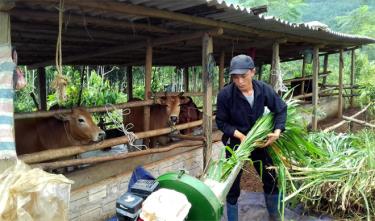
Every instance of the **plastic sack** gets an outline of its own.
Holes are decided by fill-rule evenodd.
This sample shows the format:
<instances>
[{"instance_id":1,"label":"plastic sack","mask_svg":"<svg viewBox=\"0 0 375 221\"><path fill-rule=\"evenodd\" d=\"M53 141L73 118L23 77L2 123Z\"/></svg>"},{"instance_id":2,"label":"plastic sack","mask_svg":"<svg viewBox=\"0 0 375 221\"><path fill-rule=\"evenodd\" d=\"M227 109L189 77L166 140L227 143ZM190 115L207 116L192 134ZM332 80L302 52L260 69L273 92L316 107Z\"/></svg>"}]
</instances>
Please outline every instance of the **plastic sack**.
<instances>
[{"instance_id":1,"label":"plastic sack","mask_svg":"<svg viewBox=\"0 0 375 221\"><path fill-rule=\"evenodd\" d=\"M150 196L148 196L142 205L142 210L140 216L144 221L183 221L187 216L191 207L191 205L184 194L173 190L162 188L152 193Z\"/></svg>"},{"instance_id":2,"label":"plastic sack","mask_svg":"<svg viewBox=\"0 0 375 221\"><path fill-rule=\"evenodd\" d=\"M16 220L21 221L43 221L50 220L59 221L68 220L70 193L70 189L73 182L62 175L50 174L40 169L32 169L21 161L19 161L13 166L0 174L0 220L5 221L12 221Z\"/></svg>"}]
</instances>

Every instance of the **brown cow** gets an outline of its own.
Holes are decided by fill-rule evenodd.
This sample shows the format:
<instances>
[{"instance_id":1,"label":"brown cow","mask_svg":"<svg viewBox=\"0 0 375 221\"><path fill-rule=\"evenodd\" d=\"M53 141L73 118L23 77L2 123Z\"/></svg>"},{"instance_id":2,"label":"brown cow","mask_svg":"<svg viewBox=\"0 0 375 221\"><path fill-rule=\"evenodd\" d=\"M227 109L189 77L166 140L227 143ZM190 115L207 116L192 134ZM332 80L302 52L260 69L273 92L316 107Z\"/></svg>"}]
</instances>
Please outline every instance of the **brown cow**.
<instances>
[{"instance_id":1,"label":"brown cow","mask_svg":"<svg viewBox=\"0 0 375 221\"><path fill-rule=\"evenodd\" d=\"M184 104L190 101L187 97L181 96L165 96L157 99L155 105L151 105L150 110L150 130L152 130L169 127L175 125L179 122L180 105ZM132 132L139 132L144 131L144 107L136 107L134 108L130 108L130 114L124 117L124 124L126 125L130 123L134 124L134 129L133 127ZM171 139L167 136L160 136L151 138L150 147L155 147L157 142L162 145L166 145ZM135 99L131 101L135 101Z\"/></svg>"},{"instance_id":2,"label":"brown cow","mask_svg":"<svg viewBox=\"0 0 375 221\"><path fill-rule=\"evenodd\" d=\"M103 140L105 136L105 132L98 127L93 121L92 116L85 108L74 108L71 113L65 114L60 114L53 117L41 118L19 119L15 121L16 150L18 155L30 153L67 146L88 144L92 142L97 142Z\"/></svg>"},{"instance_id":3,"label":"brown cow","mask_svg":"<svg viewBox=\"0 0 375 221\"><path fill-rule=\"evenodd\" d=\"M193 101L191 97L187 97L189 100L190 101L186 103L181 105L181 108L179 116L179 124L181 124L199 120L202 119L203 114L201 112ZM189 129L181 130L182 135L183 134L190 134L193 132L194 128L187 128Z\"/></svg>"}]
</instances>

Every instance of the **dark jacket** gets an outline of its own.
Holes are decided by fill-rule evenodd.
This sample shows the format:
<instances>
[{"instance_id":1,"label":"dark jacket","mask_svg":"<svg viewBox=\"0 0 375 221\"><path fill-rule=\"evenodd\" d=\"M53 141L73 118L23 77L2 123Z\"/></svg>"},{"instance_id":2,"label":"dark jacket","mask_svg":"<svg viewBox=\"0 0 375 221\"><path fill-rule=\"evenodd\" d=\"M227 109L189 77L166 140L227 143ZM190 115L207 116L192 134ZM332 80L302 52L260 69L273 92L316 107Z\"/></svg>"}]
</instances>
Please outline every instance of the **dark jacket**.
<instances>
[{"instance_id":1,"label":"dark jacket","mask_svg":"<svg viewBox=\"0 0 375 221\"><path fill-rule=\"evenodd\" d=\"M281 129L281 131L285 130L285 125L287 113L287 105L271 87L262 81L252 80L254 95L254 104L252 108L240 90L232 83L223 88L219 93L217 99L217 103L216 122L218 127L224 134L222 140L224 144L227 144L228 138L231 138L231 142L239 143L239 140L233 137L234 132L236 129L246 135L254 125L257 119L263 115L265 106L272 112L274 113L274 129Z\"/></svg>"}]
</instances>

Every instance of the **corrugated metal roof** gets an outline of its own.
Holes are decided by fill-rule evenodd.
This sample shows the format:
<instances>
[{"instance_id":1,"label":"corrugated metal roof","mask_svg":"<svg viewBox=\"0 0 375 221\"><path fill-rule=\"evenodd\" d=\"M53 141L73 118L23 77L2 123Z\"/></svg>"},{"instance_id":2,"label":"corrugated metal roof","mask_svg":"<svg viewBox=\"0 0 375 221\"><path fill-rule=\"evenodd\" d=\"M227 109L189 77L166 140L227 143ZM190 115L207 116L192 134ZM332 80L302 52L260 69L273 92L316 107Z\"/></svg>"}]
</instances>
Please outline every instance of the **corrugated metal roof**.
<instances>
[{"instance_id":1,"label":"corrugated metal roof","mask_svg":"<svg viewBox=\"0 0 375 221\"><path fill-rule=\"evenodd\" d=\"M375 43L375 39L363 36L346 34L330 30L325 30L321 28L308 25L303 23L301 24L292 23L279 18L261 15L254 15L250 9L238 5L230 4L222 0L190 0L186 1L178 0L180 1L170 0L117 0L121 2L126 2L137 5L141 5L170 11L178 11L196 6L202 6L204 5L217 8L222 11L204 16L196 15L197 16L208 18L220 21L232 23L258 29L260 30L271 31L282 33L291 34L303 37L310 37L323 40L338 41L346 41L355 42L359 44Z\"/></svg>"},{"instance_id":2,"label":"corrugated metal roof","mask_svg":"<svg viewBox=\"0 0 375 221\"><path fill-rule=\"evenodd\" d=\"M105 51L116 48L120 45L130 45L144 42L146 38L156 39L205 31L211 28L223 27L224 35L214 37L214 56L218 57L221 51L232 55L240 53L247 53L251 50L256 49L256 61L260 63L270 63L272 56L272 46L275 40L287 38L287 42L280 45L280 57L282 61L300 59L302 50L309 48L314 44L322 44L321 53L336 53L339 48L352 49L365 44L375 43L375 39L354 35L350 35L308 25L292 23L275 17L254 14L250 9L235 5L219 0L109 0L103 1L106 5L101 6L102 1L67 1L65 6L63 40L63 47L64 55L71 56L83 52L94 54L98 51ZM17 0L15 8L11 11L12 41L20 53L19 62L23 64L42 64L54 62L55 39L58 25L57 0L36 1L24 0ZM160 65L195 65L201 63L200 52L201 40L199 38L156 47L154 51L155 56L154 63ZM83 60L78 60L70 64L143 64L144 53L141 48L128 51L128 57L118 53L88 57ZM128 11L131 7L136 8L141 11ZM163 11L151 11L147 9L158 9ZM184 47L183 54L179 49ZM226 64L231 56L227 56Z\"/></svg>"}]
</instances>

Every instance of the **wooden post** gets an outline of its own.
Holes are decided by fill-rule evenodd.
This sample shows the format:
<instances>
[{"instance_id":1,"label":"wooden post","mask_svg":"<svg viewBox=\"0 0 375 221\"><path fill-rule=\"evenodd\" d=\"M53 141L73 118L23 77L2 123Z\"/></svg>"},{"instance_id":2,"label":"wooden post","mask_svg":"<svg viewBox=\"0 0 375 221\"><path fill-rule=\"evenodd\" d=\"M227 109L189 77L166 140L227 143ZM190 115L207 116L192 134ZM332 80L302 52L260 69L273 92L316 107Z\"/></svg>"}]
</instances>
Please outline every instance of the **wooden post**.
<instances>
[{"instance_id":1,"label":"wooden post","mask_svg":"<svg viewBox=\"0 0 375 221\"><path fill-rule=\"evenodd\" d=\"M211 36L206 33L203 37L202 42L202 77L204 97L203 98L203 135L206 139L205 144L203 150L203 162L204 170L208 166L212 153L212 136L211 138L212 130L212 75L211 70L208 69L209 64L210 56L212 56L213 48L213 41Z\"/></svg>"},{"instance_id":2,"label":"wooden post","mask_svg":"<svg viewBox=\"0 0 375 221\"><path fill-rule=\"evenodd\" d=\"M260 64L259 66L258 75L258 80L261 81L262 79L263 65L264 64Z\"/></svg>"},{"instance_id":3,"label":"wooden post","mask_svg":"<svg viewBox=\"0 0 375 221\"><path fill-rule=\"evenodd\" d=\"M10 16L8 11L14 7L14 1L8 1L0 0L0 70L0 79L2 91L0 98L3 100L0 104L0 116L1 124L2 128L0 132L0 174L15 163L16 156L15 141L13 127L14 127L13 98L14 89L13 88L13 75L15 66L12 60L11 51L11 35Z\"/></svg>"},{"instance_id":4,"label":"wooden post","mask_svg":"<svg viewBox=\"0 0 375 221\"><path fill-rule=\"evenodd\" d=\"M150 42L149 40L147 46L146 50L146 54L145 71L145 91L144 100L149 100L150 98L151 93L152 65L152 47ZM145 107L144 108L144 131L148 131L150 128L150 108L151 107L147 106Z\"/></svg>"},{"instance_id":5,"label":"wooden post","mask_svg":"<svg viewBox=\"0 0 375 221\"><path fill-rule=\"evenodd\" d=\"M342 118L343 112L343 64L344 66L343 59L343 49L340 49L339 54L339 78L338 82L339 88L338 107L338 112L337 116L338 118Z\"/></svg>"},{"instance_id":6,"label":"wooden post","mask_svg":"<svg viewBox=\"0 0 375 221\"><path fill-rule=\"evenodd\" d=\"M189 69L188 67L184 67L183 69L184 79L183 86L184 84L184 92L188 92L189 90Z\"/></svg>"},{"instance_id":7,"label":"wooden post","mask_svg":"<svg viewBox=\"0 0 375 221\"><path fill-rule=\"evenodd\" d=\"M305 76L306 63L305 59L303 59L302 70L302 76L300 77L304 78ZM305 91L304 89L305 83L304 79L301 83L301 89L300 94L303 95L304 95Z\"/></svg>"},{"instance_id":8,"label":"wooden post","mask_svg":"<svg viewBox=\"0 0 375 221\"><path fill-rule=\"evenodd\" d=\"M219 90L221 90L224 86L225 81L224 76L225 59L225 52L223 51L221 51L220 59L219 70Z\"/></svg>"},{"instance_id":9,"label":"wooden post","mask_svg":"<svg viewBox=\"0 0 375 221\"><path fill-rule=\"evenodd\" d=\"M47 110L46 91L46 83L45 68L38 68L38 75L39 93L39 109L45 111Z\"/></svg>"},{"instance_id":10,"label":"wooden post","mask_svg":"<svg viewBox=\"0 0 375 221\"><path fill-rule=\"evenodd\" d=\"M323 73L326 74L328 70L328 58L329 54L325 54L324 57L323 69ZM324 76L323 79L322 84L324 88L326 84L326 82L327 76Z\"/></svg>"},{"instance_id":11,"label":"wooden post","mask_svg":"<svg viewBox=\"0 0 375 221\"><path fill-rule=\"evenodd\" d=\"M313 78L313 83L312 81L313 87L313 94L312 101L313 107L312 126L312 130L317 130L317 124L318 120L317 116L318 102L319 84L318 86L319 59L319 47L317 46L315 46L313 50L313 74L312 72Z\"/></svg>"},{"instance_id":12,"label":"wooden post","mask_svg":"<svg viewBox=\"0 0 375 221\"><path fill-rule=\"evenodd\" d=\"M275 90L277 79L277 74L280 70L280 65L279 48L279 42L274 42L272 48L273 52L272 56L272 60L270 76L270 83L273 89L274 88Z\"/></svg>"},{"instance_id":13,"label":"wooden post","mask_svg":"<svg viewBox=\"0 0 375 221\"><path fill-rule=\"evenodd\" d=\"M126 77L127 83L127 88L126 86L127 91L126 92L128 97L128 101L133 99L133 75L132 71L133 67L131 66L127 66L126 76L128 77Z\"/></svg>"},{"instance_id":14,"label":"wooden post","mask_svg":"<svg viewBox=\"0 0 375 221\"><path fill-rule=\"evenodd\" d=\"M351 91L351 95L355 94L354 93L354 91L353 87L355 83L355 51L353 48L351 55L351 67L350 84L351 88L352 86ZM354 105L354 96L351 96L350 99L350 106L353 107Z\"/></svg>"}]
</instances>

